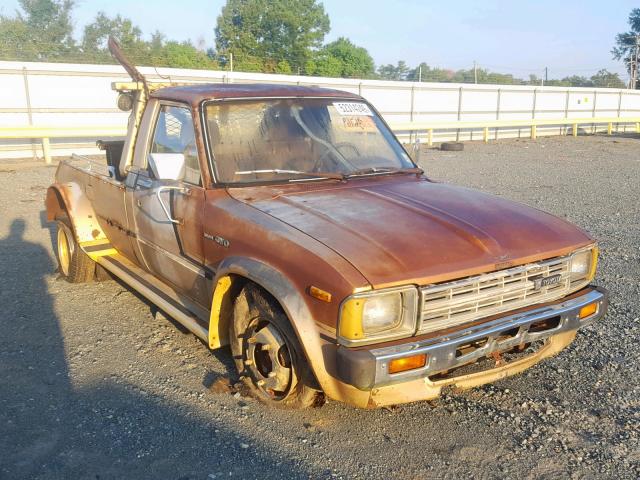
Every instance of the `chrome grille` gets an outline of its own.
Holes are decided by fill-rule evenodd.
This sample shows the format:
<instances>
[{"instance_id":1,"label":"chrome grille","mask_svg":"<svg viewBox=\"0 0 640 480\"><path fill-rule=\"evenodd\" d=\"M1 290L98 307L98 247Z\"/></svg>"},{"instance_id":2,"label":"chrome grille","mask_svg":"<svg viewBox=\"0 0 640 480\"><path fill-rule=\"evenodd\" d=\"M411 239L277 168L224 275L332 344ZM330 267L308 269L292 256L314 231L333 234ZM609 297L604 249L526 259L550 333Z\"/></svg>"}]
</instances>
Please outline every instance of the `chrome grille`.
<instances>
[{"instance_id":1,"label":"chrome grille","mask_svg":"<svg viewBox=\"0 0 640 480\"><path fill-rule=\"evenodd\" d=\"M475 320L535 304L554 300L565 296L588 282L584 280L572 282L570 276L570 267L571 257L567 256L467 278L455 281L425 287L421 289L421 316L418 333L431 332L455 326ZM540 285L542 278L559 276L559 281L550 285Z\"/></svg>"}]
</instances>

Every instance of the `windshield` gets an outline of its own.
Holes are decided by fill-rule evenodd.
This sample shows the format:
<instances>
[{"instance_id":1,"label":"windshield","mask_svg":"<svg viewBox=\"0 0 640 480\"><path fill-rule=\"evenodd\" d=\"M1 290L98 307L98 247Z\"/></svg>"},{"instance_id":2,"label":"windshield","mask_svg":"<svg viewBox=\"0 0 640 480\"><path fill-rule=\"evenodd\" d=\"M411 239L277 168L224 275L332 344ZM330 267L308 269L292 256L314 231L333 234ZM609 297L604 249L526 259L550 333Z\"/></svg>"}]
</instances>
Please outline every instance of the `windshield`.
<instances>
[{"instance_id":1,"label":"windshield","mask_svg":"<svg viewBox=\"0 0 640 480\"><path fill-rule=\"evenodd\" d=\"M237 183L283 181L295 181L326 178L338 178L354 174L373 174L401 169L411 169L415 166L391 132L366 103L352 100L316 99L273 99L269 100L210 103L206 107L207 130L213 155L217 179L223 183Z\"/></svg>"}]
</instances>

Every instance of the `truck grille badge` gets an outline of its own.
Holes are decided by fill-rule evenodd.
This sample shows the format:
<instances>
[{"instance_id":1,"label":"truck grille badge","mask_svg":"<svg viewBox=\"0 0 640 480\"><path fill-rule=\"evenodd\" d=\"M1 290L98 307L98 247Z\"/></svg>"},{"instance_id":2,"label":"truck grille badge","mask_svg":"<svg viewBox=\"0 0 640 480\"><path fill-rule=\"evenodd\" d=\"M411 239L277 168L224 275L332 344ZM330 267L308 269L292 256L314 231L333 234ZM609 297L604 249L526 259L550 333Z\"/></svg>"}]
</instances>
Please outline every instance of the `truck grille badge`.
<instances>
[{"instance_id":1,"label":"truck grille badge","mask_svg":"<svg viewBox=\"0 0 640 480\"><path fill-rule=\"evenodd\" d=\"M561 274L557 274L551 276L538 278L534 280L534 290L539 290L543 287L554 285L560 282L561 278Z\"/></svg>"}]
</instances>

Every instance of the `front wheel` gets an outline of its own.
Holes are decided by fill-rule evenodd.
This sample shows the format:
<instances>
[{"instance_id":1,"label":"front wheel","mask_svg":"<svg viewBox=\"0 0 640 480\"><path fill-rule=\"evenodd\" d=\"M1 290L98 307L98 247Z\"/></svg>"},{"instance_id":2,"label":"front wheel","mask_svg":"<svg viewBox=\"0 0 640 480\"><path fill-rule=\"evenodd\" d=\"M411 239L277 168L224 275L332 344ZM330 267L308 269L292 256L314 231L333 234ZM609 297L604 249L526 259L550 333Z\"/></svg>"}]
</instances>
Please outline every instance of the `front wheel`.
<instances>
[{"instance_id":1,"label":"front wheel","mask_svg":"<svg viewBox=\"0 0 640 480\"><path fill-rule=\"evenodd\" d=\"M230 328L231 348L235 363L242 380L247 385L254 396L265 403L282 408L304 408L320 404L322 400L322 393L310 386L313 382L313 376L307 363L294 331L281 307L253 284L244 287L235 302L234 309L234 319Z\"/></svg>"}]
</instances>

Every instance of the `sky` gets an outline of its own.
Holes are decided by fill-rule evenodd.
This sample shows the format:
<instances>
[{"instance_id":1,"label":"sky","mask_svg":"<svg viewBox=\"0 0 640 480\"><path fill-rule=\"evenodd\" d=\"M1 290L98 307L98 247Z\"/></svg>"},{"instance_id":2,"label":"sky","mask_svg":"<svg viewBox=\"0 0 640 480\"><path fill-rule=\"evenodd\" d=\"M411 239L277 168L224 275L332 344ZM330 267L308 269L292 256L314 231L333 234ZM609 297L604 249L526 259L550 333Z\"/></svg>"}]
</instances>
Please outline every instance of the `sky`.
<instances>
[{"instance_id":1,"label":"sky","mask_svg":"<svg viewBox=\"0 0 640 480\"><path fill-rule=\"evenodd\" d=\"M512 0L449 0L323 0L323 4L331 20L331 31L325 40L330 41L344 35L367 49L378 65L404 60L413 67L423 61L431 66L455 69L471 68L474 61L483 68L527 79L530 73L542 77L546 66L549 70L549 78L561 78L572 74L590 76L603 67L620 74L623 79L627 78L623 64L612 59L610 53L616 33L628 30L627 17L632 8L640 8L640 1L622 0L538 0L534 1ZM76 0L75 24L78 37L84 25L91 22L99 10L113 16L118 13L130 18L148 35L157 29L164 33L168 39L197 41L202 38L208 46L213 46L215 22L225 0L155 0L148 2L129 0ZM0 15L12 15L18 6L17 0L0 0Z\"/></svg>"}]
</instances>

